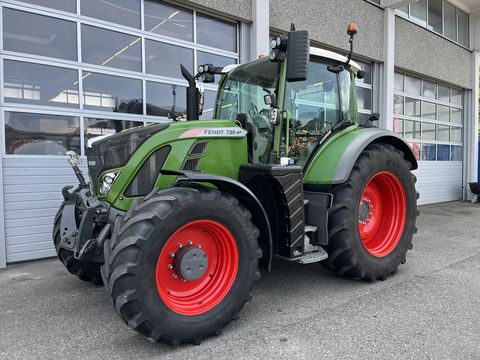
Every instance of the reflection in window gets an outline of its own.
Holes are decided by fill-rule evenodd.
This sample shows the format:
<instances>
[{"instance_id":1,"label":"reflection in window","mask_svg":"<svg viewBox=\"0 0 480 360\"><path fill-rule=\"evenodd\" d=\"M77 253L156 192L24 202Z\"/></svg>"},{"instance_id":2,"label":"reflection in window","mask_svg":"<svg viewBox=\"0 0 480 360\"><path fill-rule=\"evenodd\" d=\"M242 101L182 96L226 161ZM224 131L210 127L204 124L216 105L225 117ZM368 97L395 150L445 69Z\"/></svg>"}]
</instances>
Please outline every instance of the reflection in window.
<instances>
[{"instance_id":1,"label":"reflection in window","mask_svg":"<svg viewBox=\"0 0 480 360\"><path fill-rule=\"evenodd\" d=\"M84 134L85 138L84 142L86 147L88 140L100 136L112 134L128 129L139 126L143 126L143 121L135 121L113 120L108 119L88 118L84 118Z\"/></svg>"},{"instance_id":2,"label":"reflection in window","mask_svg":"<svg viewBox=\"0 0 480 360\"><path fill-rule=\"evenodd\" d=\"M140 28L140 0L81 0L81 14L87 16L135 28Z\"/></svg>"},{"instance_id":3,"label":"reflection in window","mask_svg":"<svg viewBox=\"0 0 480 360\"><path fill-rule=\"evenodd\" d=\"M145 52L146 72L151 74L172 77L183 78L181 74L179 64L183 64L191 73L193 70L193 50L188 48L181 47L169 44L159 42L147 39L145 42Z\"/></svg>"},{"instance_id":4,"label":"reflection in window","mask_svg":"<svg viewBox=\"0 0 480 360\"><path fill-rule=\"evenodd\" d=\"M424 79L423 84L423 96L426 97L434 99L436 98L436 84L432 82L426 81Z\"/></svg>"},{"instance_id":5,"label":"reflection in window","mask_svg":"<svg viewBox=\"0 0 480 360\"><path fill-rule=\"evenodd\" d=\"M443 2L444 12L444 35L448 38L454 41L457 41L457 26L456 7L444 0Z\"/></svg>"},{"instance_id":6,"label":"reflection in window","mask_svg":"<svg viewBox=\"0 0 480 360\"><path fill-rule=\"evenodd\" d=\"M93 64L101 65L135 71L141 71L141 38L138 37L87 25L82 25L82 61Z\"/></svg>"},{"instance_id":7,"label":"reflection in window","mask_svg":"<svg viewBox=\"0 0 480 360\"><path fill-rule=\"evenodd\" d=\"M394 114L397 115L403 115L404 111L404 97L399 95L394 95Z\"/></svg>"},{"instance_id":8,"label":"reflection in window","mask_svg":"<svg viewBox=\"0 0 480 360\"><path fill-rule=\"evenodd\" d=\"M3 8L3 35L4 49L7 50L58 58L77 61L76 28L76 24L73 22L11 9Z\"/></svg>"},{"instance_id":9,"label":"reflection in window","mask_svg":"<svg viewBox=\"0 0 480 360\"><path fill-rule=\"evenodd\" d=\"M420 111L421 101L413 98L410 98L406 97L405 100L405 115L410 116L420 117L421 113Z\"/></svg>"},{"instance_id":10,"label":"reflection in window","mask_svg":"<svg viewBox=\"0 0 480 360\"><path fill-rule=\"evenodd\" d=\"M438 100L446 102L450 102L450 88L442 85L438 85Z\"/></svg>"},{"instance_id":11,"label":"reflection in window","mask_svg":"<svg viewBox=\"0 0 480 360\"><path fill-rule=\"evenodd\" d=\"M63 155L70 150L80 153L80 123L78 117L24 113L16 112L5 112L5 130L6 154L29 155Z\"/></svg>"},{"instance_id":12,"label":"reflection in window","mask_svg":"<svg viewBox=\"0 0 480 360\"><path fill-rule=\"evenodd\" d=\"M236 24L211 17L203 14L197 13L196 19L197 33L197 42L201 44L233 52L237 52L237 28Z\"/></svg>"},{"instance_id":13,"label":"reflection in window","mask_svg":"<svg viewBox=\"0 0 480 360\"><path fill-rule=\"evenodd\" d=\"M451 108L451 121L452 123L461 124L462 122L462 115L463 111L461 109Z\"/></svg>"},{"instance_id":14,"label":"reflection in window","mask_svg":"<svg viewBox=\"0 0 480 360\"><path fill-rule=\"evenodd\" d=\"M408 139L419 139L421 138L420 129L420 122L418 121L405 120L404 123L405 138Z\"/></svg>"},{"instance_id":15,"label":"reflection in window","mask_svg":"<svg viewBox=\"0 0 480 360\"><path fill-rule=\"evenodd\" d=\"M450 145L438 144L437 147L437 160L440 161L449 161L450 157Z\"/></svg>"},{"instance_id":16,"label":"reflection in window","mask_svg":"<svg viewBox=\"0 0 480 360\"><path fill-rule=\"evenodd\" d=\"M428 22L429 26L428 27L429 29L441 34L443 31L442 5L442 0L429 0L428 3Z\"/></svg>"},{"instance_id":17,"label":"reflection in window","mask_svg":"<svg viewBox=\"0 0 480 360\"><path fill-rule=\"evenodd\" d=\"M463 155L462 157L463 150L462 146L458 146L452 145L451 148L450 160L453 161L462 161Z\"/></svg>"},{"instance_id":18,"label":"reflection in window","mask_svg":"<svg viewBox=\"0 0 480 360\"><path fill-rule=\"evenodd\" d=\"M185 118L186 110L186 87L172 84L167 84L147 81L146 86L147 115L161 116L171 119L175 117L181 118Z\"/></svg>"},{"instance_id":19,"label":"reflection in window","mask_svg":"<svg viewBox=\"0 0 480 360\"><path fill-rule=\"evenodd\" d=\"M75 70L51 66L8 60L4 60L4 93L5 101L9 102L48 106L73 107L78 108L79 101L78 92L78 72Z\"/></svg>"},{"instance_id":20,"label":"reflection in window","mask_svg":"<svg viewBox=\"0 0 480 360\"><path fill-rule=\"evenodd\" d=\"M357 100L358 108L362 109L371 110L372 107L371 90L365 88L357 87Z\"/></svg>"},{"instance_id":21,"label":"reflection in window","mask_svg":"<svg viewBox=\"0 0 480 360\"><path fill-rule=\"evenodd\" d=\"M394 78L394 90L397 92L404 92L404 75L399 73L396 73L395 71Z\"/></svg>"},{"instance_id":22,"label":"reflection in window","mask_svg":"<svg viewBox=\"0 0 480 360\"><path fill-rule=\"evenodd\" d=\"M162 1L152 0L145 0L144 6L145 26L145 31L189 41L193 41L193 11L173 5Z\"/></svg>"},{"instance_id":23,"label":"reflection in window","mask_svg":"<svg viewBox=\"0 0 480 360\"><path fill-rule=\"evenodd\" d=\"M116 76L89 72L83 72L83 88L84 108L87 109L125 113L142 114L143 110L142 99L142 89L141 80L125 78Z\"/></svg>"},{"instance_id":24,"label":"reflection in window","mask_svg":"<svg viewBox=\"0 0 480 360\"><path fill-rule=\"evenodd\" d=\"M425 140L435 140L436 133L436 129L435 124L423 122L422 125L422 139Z\"/></svg>"},{"instance_id":25,"label":"reflection in window","mask_svg":"<svg viewBox=\"0 0 480 360\"><path fill-rule=\"evenodd\" d=\"M426 26L427 12L426 4L426 0L416 0L418 1L412 3L410 7L410 19L423 26Z\"/></svg>"},{"instance_id":26,"label":"reflection in window","mask_svg":"<svg viewBox=\"0 0 480 360\"><path fill-rule=\"evenodd\" d=\"M20 1L46 7L53 8L58 10L75 13L76 11L76 0L64 0L60 1L56 0L20 0Z\"/></svg>"},{"instance_id":27,"label":"reflection in window","mask_svg":"<svg viewBox=\"0 0 480 360\"><path fill-rule=\"evenodd\" d=\"M401 119L394 119L393 126L393 131L398 135L403 137L403 120Z\"/></svg>"},{"instance_id":28,"label":"reflection in window","mask_svg":"<svg viewBox=\"0 0 480 360\"><path fill-rule=\"evenodd\" d=\"M416 160L420 160L421 158L421 144L417 142L410 142L409 144L411 147L413 153Z\"/></svg>"},{"instance_id":29,"label":"reflection in window","mask_svg":"<svg viewBox=\"0 0 480 360\"><path fill-rule=\"evenodd\" d=\"M216 96L216 92L207 90L205 92L204 109L202 114L200 117L201 120L208 120L213 118L215 104Z\"/></svg>"},{"instance_id":30,"label":"reflection in window","mask_svg":"<svg viewBox=\"0 0 480 360\"><path fill-rule=\"evenodd\" d=\"M422 144L422 160L429 161L435 161L436 159L436 144Z\"/></svg>"},{"instance_id":31,"label":"reflection in window","mask_svg":"<svg viewBox=\"0 0 480 360\"><path fill-rule=\"evenodd\" d=\"M469 16L461 10L457 9L458 13L458 42L464 46L469 48Z\"/></svg>"},{"instance_id":32,"label":"reflection in window","mask_svg":"<svg viewBox=\"0 0 480 360\"><path fill-rule=\"evenodd\" d=\"M437 125L437 140L440 141L448 141L450 140L449 135L450 130L449 126L443 125Z\"/></svg>"},{"instance_id":33,"label":"reflection in window","mask_svg":"<svg viewBox=\"0 0 480 360\"><path fill-rule=\"evenodd\" d=\"M449 112L449 108L448 106L438 105L438 120L448 122L450 121Z\"/></svg>"},{"instance_id":34,"label":"reflection in window","mask_svg":"<svg viewBox=\"0 0 480 360\"><path fill-rule=\"evenodd\" d=\"M423 103L422 101L422 117L429 119L435 120L436 118L436 105L433 103L424 101Z\"/></svg>"},{"instance_id":35,"label":"reflection in window","mask_svg":"<svg viewBox=\"0 0 480 360\"><path fill-rule=\"evenodd\" d=\"M453 125L450 129L450 141L455 142L462 142L462 128L458 127L453 127Z\"/></svg>"},{"instance_id":36,"label":"reflection in window","mask_svg":"<svg viewBox=\"0 0 480 360\"><path fill-rule=\"evenodd\" d=\"M405 92L409 94L416 95L421 95L421 79L413 77L407 75L406 77L405 86Z\"/></svg>"}]
</instances>

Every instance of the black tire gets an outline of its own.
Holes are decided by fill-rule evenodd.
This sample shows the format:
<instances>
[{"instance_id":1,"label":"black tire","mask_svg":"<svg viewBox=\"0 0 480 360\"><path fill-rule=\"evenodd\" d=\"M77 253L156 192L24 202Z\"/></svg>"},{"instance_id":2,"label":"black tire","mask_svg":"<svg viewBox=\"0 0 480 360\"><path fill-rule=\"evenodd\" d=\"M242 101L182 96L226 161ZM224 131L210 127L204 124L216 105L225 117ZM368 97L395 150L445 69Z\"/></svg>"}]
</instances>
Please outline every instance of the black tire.
<instances>
[{"instance_id":1,"label":"black tire","mask_svg":"<svg viewBox=\"0 0 480 360\"><path fill-rule=\"evenodd\" d=\"M206 337L216 334L220 334L223 328L238 316L246 301L251 300L250 292L255 280L259 280L258 261L262 254L257 242L259 232L252 222L250 213L233 197L215 190L201 187L175 187L161 190L135 202L124 217L116 217L112 238L107 240L104 246L105 264L102 268L102 274L109 298L121 318L134 330L155 341L169 343L173 346L190 342L198 344ZM234 237L238 251L238 271L232 286L224 298L214 308L198 315L186 315L173 311L160 297L156 283L156 267L159 256L164 246L175 232L187 224L198 220L212 220L220 223L228 229Z\"/></svg>"},{"instance_id":2,"label":"black tire","mask_svg":"<svg viewBox=\"0 0 480 360\"><path fill-rule=\"evenodd\" d=\"M74 259L73 252L59 246L60 240L61 239L60 234L61 217L64 205L63 201L55 217L52 237L56 252L59 259L70 273L76 275L80 279L87 282L91 282L96 285L102 284L102 280L100 270L100 265L102 264L97 263L81 261Z\"/></svg>"},{"instance_id":3,"label":"black tire","mask_svg":"<svg viewBox=\"0 0 480 360\"><path fill-rule=\"evenodd\" d=\"M412 248L412 238L416 231L417 203L418 194L415 189L416 178L411 172L411 164L404 157L402 152L387 144L371 144L360 155L348 179L345 183L333 186L333 205L329 213L329 243L327 250L329 257L326 262L327 266L341 275L349 278L373 281L379 279L384 280L390 275L396 273L399 265L406 262L406 252ZM399 179L405 193L406 213L406 220L400 239L393 250L385 256L375 256L370 253L363 244L359 231L359 208L362 194L369 180L375 175L385 171L391 172Z\"/></svg>"}]
</instances>

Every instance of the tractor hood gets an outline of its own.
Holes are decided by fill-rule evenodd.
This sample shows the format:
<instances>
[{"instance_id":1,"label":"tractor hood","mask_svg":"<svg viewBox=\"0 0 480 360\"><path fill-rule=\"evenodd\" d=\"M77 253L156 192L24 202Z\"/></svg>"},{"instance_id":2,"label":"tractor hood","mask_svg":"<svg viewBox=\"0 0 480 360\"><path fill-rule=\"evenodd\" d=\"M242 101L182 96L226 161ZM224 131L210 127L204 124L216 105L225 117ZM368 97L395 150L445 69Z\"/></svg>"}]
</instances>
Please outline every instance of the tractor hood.
<instances>
[{"instance_id":1,"label":"tractor hood","mask_svg":"<svg viewBox=\"0 0 480 360\"><path fill-rule=\"evenodd\" d=\"M86 152L88 161L88 166L93 185L97 188L98 179L101 173L108 169L112 169L124 166L128 161L136 150L147 140L153 135L169 127L170 123L163 123L159 124L154 124L127 130L115 134L97 138L89 141Z\"/></svg>"}]
</instances>

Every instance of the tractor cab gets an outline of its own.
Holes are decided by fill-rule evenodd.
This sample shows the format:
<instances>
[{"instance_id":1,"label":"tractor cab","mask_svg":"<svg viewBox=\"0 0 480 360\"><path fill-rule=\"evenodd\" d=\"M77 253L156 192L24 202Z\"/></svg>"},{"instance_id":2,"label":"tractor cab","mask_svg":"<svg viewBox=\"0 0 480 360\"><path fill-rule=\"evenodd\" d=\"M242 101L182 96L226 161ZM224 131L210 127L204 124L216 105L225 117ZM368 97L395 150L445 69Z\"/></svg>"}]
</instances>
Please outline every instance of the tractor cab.
<instances>
[{"instance_id":1,"label":"tractor cab","mask_svg":"<svg viewBox=\"0 0 480 360\"><path fill-rule=\"evenodd\" d=\"M341 67L349 59L333 52L317 48L310 48L307 79L300 81L282 81L282 64L265 58L243 65L232 65L224 68L217 101L214 118L231 120L250 130L251 136L249 147L251 162L255 164L267 164L271 162L270 154L274 149L275 131L280 141L279 155L289 158L291 164L299 165L303 167L314 150L325 138L338 128L358 123L354 80L358 73L363 71L353 60L348 68ZM282 124L280 119L285 119Z\"/></svg>"}]
</instances>

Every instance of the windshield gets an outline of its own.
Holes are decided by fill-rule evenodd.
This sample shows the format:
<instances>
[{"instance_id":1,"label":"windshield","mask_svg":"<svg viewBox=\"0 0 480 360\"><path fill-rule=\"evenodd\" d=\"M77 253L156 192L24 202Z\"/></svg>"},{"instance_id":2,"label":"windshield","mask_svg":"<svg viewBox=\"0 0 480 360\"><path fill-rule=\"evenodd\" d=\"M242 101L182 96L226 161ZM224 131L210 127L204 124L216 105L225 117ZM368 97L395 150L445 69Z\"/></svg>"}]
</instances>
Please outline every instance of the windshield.
<instances>
[{"instance_id":1,"label":"windshield","mask_svg":"<svg viewBox=\"0 0 480 360\"><path fill-rule=\"evenodd\" d=\"M290 112L290 133L289 156L294 159L296 164L303 166L318 143L331 129L334 125L342 121L353 122L352 116L353 112L351 106L355 103L352 88L352 74L347 70L337 72L329 71L328 67L333 65L312 57L309 67L309 75L307 81L286 83L285 108Z\"/></svg>"},{"instance_id":2,"label":"windshield","mask_svg":"<svg viewBox=\"0 0 480 360\"><path fill-rule=\"evenodd\" d=\"M218 103L215 118L235 121L245 117L252 126L253 145L252 160L253 163L267 163L269 154L272 148L273 142L273 130L268 118L270 109L270 105L265 104L264 95L271 94L277 94L280 67L280 63L274 63L265 58L239 67L231 72L223 82L219 91Z\"/></svg>"}]
</instances>

